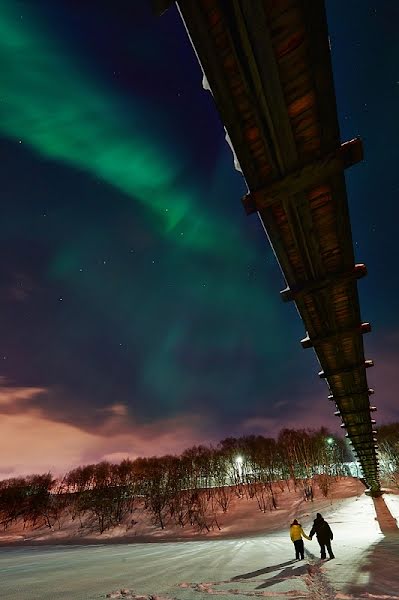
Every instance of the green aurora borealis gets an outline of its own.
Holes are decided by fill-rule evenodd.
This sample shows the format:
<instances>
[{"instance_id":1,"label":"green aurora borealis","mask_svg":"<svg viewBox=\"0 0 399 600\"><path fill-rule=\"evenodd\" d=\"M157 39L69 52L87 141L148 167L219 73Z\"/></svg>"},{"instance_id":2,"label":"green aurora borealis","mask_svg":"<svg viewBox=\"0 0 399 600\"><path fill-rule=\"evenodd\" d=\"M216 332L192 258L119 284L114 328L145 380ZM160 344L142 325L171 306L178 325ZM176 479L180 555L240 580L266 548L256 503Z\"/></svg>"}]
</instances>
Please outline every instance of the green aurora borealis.
<instances>
[{"instance_id":1,"label":"green aurora borealis","mask_svg":"<svg viewBox=\"0 0 399 600\"><path fill-rule=\"evenodd\" d=\"M208 250L213 248L215 239L219 239L219 249L241 241L226 223L207 213L195 190L178 183L185 162L162 137L162 132L148 134L146 127L152 115L138 98L130 97L127 116L122 108L123 100L100 84L68 54L60 41L51 36L48 27L37 23L37 16L25 7L22 19L18 4L9 2L2 5L0 16L0 51L2 58L2 85L6 92L0 104L0 128L3 133L17 141L21 139L42 155L88 173L103 180L153 212L152 225L157 226L161 234L193 249Z\"/></svg>"}]
</instances>

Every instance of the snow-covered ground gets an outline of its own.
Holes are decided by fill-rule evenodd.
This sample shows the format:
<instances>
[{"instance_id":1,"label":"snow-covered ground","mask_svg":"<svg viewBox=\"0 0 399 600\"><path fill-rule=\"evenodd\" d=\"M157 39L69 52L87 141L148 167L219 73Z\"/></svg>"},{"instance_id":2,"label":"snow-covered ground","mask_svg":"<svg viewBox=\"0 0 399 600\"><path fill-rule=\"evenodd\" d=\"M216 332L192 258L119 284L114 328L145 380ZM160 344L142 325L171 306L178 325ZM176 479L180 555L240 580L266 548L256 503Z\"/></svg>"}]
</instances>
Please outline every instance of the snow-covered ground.
<instances>
[{"instance_id":1,"label":"snow-covered ground","mask_svg":"<svg viewBox=\"0 0 399 600\"><path fill-rule=\"evenodd\" d=\"M399 600L399 531L385 504L391 503L398 507L397 496L387 495L376 503L362 492L361 484L348 480L337 485L330 500L318 498L312 503L301 502L298 497L290 504L281 500L282 508L262 516L263 522L251 515L240 514L240 502L231 513L227 523L239 522L247 535L238 537L237 529L226 531L235 537L193 541L124 544L58 545L3 547L0 554L0 599L5 600L90 600L104 598L109 592L115 597L123 597L117 590L125 589L125 598L141 596L160 596L168 599L199 600L216 594L230 600L234 597L259 596L269 598L287 598L317 600L348 600L368 598L376 600ZM288 534L288 526L292 516L297 516L308 533L316 512L321 512L329 522L334 533L333 547L336 560L320 562L317 541L305 542L306 554L304 561L293 561L293 547ZM259 530L248 533L248 526L255 520ZM378 513L381 529L376 519Z\"/></svg>"},{"instance_id":2,"label":"snow-covered ground","mask_svg":"<svg viewBox=\"0 0 399 600\"><path fill-rule=\"evenodd\" d=\"M384 496L385 502L390 512L395 519L396 519L397 525L399 528L399 495L394 495L390 493L391 494L385 494Z\"/></svg>"}]
</instances>

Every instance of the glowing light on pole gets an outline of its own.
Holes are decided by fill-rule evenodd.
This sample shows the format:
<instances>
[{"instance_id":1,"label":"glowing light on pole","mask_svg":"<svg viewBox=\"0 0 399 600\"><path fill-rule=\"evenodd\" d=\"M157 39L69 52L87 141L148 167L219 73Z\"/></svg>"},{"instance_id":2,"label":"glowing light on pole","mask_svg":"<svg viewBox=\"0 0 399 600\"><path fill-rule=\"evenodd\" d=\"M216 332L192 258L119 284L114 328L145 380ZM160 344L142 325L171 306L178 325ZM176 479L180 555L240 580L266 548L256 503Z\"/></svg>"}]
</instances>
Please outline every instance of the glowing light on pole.
<instances>
[{"instance_id":1,"label":"glowing light on pole","mask_svg":"<svg viewBox=\"0 0 399 600\"><path fill-rule=\"evenodd\" d=\"M243 457L239 455L239 456L236 457L234 462L235 462L236 467L238 474L239 479L241 480L242 476L242 471Z\"/></svg>"}]
</instances>

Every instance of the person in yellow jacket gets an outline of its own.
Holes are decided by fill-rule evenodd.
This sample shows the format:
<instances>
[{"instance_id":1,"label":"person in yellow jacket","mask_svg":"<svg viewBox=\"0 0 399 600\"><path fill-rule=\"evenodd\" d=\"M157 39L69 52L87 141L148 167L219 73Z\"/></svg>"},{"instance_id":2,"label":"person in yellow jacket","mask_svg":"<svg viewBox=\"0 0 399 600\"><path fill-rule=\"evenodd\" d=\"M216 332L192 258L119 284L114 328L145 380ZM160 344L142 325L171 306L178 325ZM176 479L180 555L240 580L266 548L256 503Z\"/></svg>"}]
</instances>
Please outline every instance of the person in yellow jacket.
<instances>
[{"instance_id":1,"label":"person in yellow jacket","mask_svg":"<svg viewBox=\"0 0 399 600\"><path fill-rule=\"evenodd\" d=\"M311 538L307 536L303 530L302 526L298 522L295 518L290 527L290 536L293 543L295 547L296 559L304 559L304 543L302 537L303 535L307 540L311 540Z\"/></svg>"}]
</instances>

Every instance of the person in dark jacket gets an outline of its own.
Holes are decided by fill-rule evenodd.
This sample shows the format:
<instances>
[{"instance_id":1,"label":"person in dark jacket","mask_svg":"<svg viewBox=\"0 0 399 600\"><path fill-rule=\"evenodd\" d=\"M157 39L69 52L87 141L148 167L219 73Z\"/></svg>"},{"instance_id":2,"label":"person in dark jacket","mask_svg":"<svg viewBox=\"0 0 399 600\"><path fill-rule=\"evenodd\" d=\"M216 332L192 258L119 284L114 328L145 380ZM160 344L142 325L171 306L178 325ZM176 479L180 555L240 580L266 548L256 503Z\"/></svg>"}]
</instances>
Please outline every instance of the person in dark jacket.
<instances>
[{"instance_id":1,"label":"person in dark jacket","mask_svg":"<svg viewBox=\"0 0 399 600\"><path fill-rule=\"evenodd\" d=\"M316 533L317 540L320 546L321 555L321 559L326 559L326 548L331 559L335 558L331 546L331 541L333 538L333 534L329 524L325 521L320 513L317 513L311 530L308 537L312 538Z\"/></svg>"}]
</instances>

